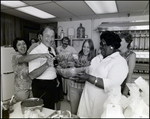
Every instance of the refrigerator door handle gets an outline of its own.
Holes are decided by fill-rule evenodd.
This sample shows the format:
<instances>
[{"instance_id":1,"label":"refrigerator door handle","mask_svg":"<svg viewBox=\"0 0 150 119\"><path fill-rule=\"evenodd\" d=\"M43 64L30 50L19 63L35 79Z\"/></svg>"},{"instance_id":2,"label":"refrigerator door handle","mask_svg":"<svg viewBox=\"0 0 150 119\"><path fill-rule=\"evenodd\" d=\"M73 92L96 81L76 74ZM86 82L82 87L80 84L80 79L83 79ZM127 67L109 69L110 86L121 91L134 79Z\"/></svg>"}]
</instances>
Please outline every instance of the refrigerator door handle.
<instances>
[{"instance_id":1,"label":"refrigerator door handle","mask_svg":"<svg viewBox=\"0 0 150 119\"><path fill-rule=\"evenodd\" d=\"M12 71L10 72L6 72L2 74L11 74L15 72Z\"/></svg>"}]
</instances>

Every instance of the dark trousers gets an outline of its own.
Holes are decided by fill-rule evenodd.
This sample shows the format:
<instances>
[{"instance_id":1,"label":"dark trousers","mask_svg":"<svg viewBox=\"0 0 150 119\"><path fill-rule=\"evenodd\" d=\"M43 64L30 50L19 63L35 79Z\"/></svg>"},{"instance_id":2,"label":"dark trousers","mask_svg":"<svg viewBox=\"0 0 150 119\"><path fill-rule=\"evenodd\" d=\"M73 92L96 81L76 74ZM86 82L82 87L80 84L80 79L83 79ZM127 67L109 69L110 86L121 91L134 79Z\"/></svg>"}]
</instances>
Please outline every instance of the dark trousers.
<instances>
[{"instance_id":1,"label":"dark trousers","mask_svg":"<svg viewBox=\"0 0 150 119\"><path fill-rule=\"evenodd\" d=\"M36 97L40 98L40 96L42 96L41 99L43 99L44 107L46 108L53 109L55 108L56 96L55 97L56 93L56 82L55 78L54 80L46 80L34 79L32 82L32 88L33 96ZM44 94L43 96L41 95Z\"/></svg>"}]
</instances>

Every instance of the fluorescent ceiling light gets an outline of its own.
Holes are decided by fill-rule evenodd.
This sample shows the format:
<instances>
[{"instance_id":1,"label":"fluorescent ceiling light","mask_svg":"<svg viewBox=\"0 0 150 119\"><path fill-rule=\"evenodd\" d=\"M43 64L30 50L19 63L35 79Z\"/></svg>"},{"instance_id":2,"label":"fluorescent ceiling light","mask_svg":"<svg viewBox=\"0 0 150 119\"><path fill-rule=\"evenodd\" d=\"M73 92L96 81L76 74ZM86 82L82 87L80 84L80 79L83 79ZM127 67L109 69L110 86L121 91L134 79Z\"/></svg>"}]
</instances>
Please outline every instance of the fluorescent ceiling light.
<instances>
[{"instance_id":1,"label":"fluorescent ceiling light","mask_svg":"<svg viewBox=\"0 0 150 119\"><path fill-rule=\"evenodd\" d=\"M29 7L25 7L17 8L15 9L25 13L38 17L43 19L52 18L56 17L52 15L43 11L31 6L27 6Z\"/></svg>"},{"instance_id":2,"label":"fluorescent ceiling light","mask_svg":"<svg viewBox=\"0 0 150 119\"><path fill-rule=\"evenodd\" d=\"M119 12L117 11L116 2L114 1L85 1L93 11L97 14L112 13Z\"/></svg>"},{"instance_id":3,"label":"fluorescent ceiling light","mask_svg":"<svg viewBox=\"0 0 150 119\"><path fill-rule=\"evenodd\" d=\"M15 8L16 7L26 6L27 4L24 3L20 1L1 1L1 3L2 5Z\"/></svg>"}]
</instances>

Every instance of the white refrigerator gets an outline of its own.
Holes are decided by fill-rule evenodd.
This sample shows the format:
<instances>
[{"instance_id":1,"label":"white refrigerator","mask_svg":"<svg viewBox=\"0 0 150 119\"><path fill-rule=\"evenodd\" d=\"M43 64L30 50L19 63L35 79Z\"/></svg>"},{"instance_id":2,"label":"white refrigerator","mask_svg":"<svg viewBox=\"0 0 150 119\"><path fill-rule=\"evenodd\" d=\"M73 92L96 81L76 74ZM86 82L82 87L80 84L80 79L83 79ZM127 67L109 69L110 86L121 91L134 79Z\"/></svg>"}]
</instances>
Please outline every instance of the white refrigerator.
<instances>
[{"instance_id":1,"label":"white refrigerator","mask_svg":"<svg viewBox=\"0 0 150 119\"><path fill-rule=\"evenodd\" d=\"M13 48L14 47L7 47L1 46L1 101L5 101L9 100L12 96L13 94L14 96L14 74L11 61L12 61L12 56L14 55L15 51Z\"/></svg>"}]
</instances>

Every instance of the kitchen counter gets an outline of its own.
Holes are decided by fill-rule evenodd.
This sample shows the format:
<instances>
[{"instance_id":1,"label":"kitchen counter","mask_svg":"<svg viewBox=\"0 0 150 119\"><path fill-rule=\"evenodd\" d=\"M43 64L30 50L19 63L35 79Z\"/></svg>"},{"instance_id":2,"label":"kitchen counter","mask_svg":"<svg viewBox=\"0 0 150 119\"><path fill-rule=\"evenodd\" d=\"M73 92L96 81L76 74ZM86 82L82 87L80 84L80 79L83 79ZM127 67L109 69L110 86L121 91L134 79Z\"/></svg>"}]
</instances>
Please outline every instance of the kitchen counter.
<instances>
[{"instance_id":1,"label":"kitchen counter","mask_svg":"<svg viewBox=\"0 0 150 119\"><path fill-rule=\"evenodd\" d=\"M22 102L19 102L15 104L14 107L14 112L10 113L9 118L23 118L23 115L21 110L21 106L20 103ZM54 112L55 110L50 109L46 108L43 107L42 113L46 114L45 115L44 118L48 117L48 116Z\"/></svg>"}]
</instances>

